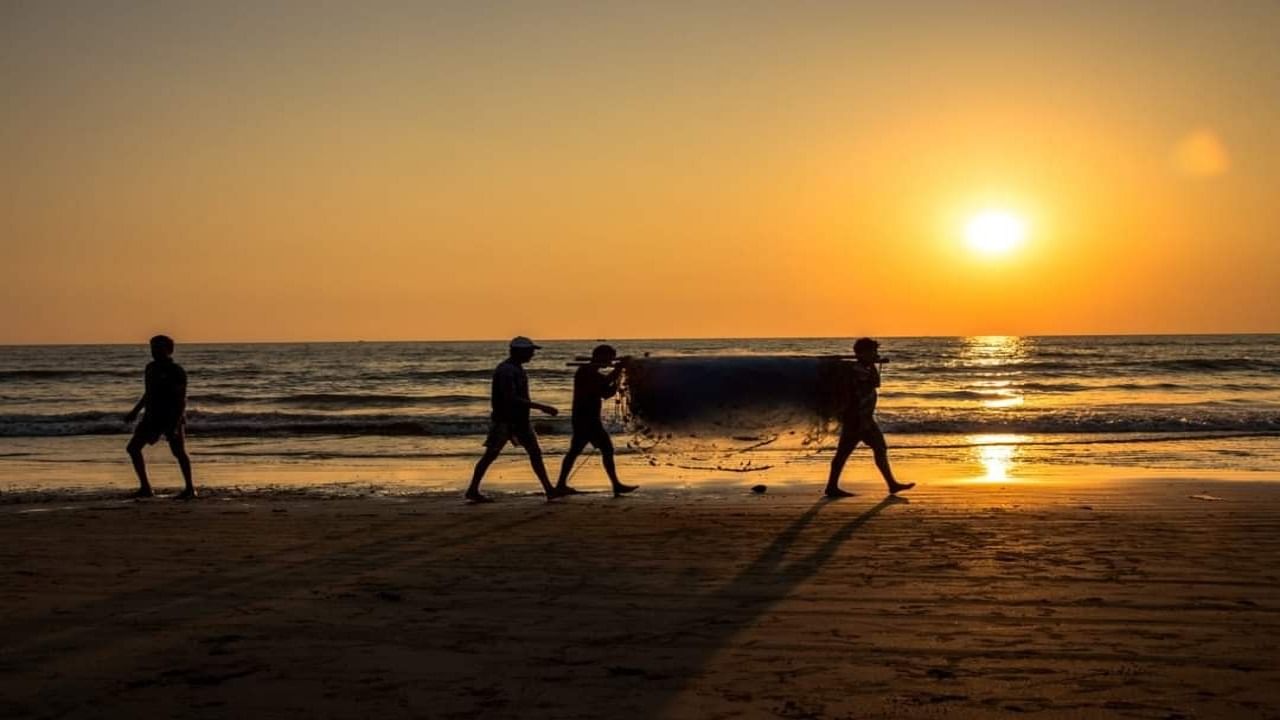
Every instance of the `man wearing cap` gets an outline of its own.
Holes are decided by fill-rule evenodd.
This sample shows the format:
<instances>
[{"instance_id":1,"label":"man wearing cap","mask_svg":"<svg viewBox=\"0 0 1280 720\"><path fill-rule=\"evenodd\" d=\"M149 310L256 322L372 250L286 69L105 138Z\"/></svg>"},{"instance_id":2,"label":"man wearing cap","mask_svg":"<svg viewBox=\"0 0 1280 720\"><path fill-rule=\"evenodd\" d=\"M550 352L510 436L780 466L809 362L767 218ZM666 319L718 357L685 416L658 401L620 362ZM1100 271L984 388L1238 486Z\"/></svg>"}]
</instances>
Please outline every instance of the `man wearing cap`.
<instances>
[{"instance_id":1,"label":"man wearing cap","mask_svg":"<svg viewBox=\"0 0 1280 720\"><path fill-rule=\"evenodd\" d=\"M491 396L492 408L490 429L484 443L485 453L476 465L470 485L465 496L468 501L475 503L492 502L490 498L479 492L479 487L486 471L508 442L524 448L532 466L549 500L559 496L549 481L538 440L530 421L530 410L534 409L551 416L559 414L556 408L531 401L527 375L523 367L540 347L527 337L519 335L510 341L508 358L498 365L493 375Z\"/></svg>"},{"instance_id":2,"label":"man wearing cap","mask_svg":"<svg viewBox=\"0 0 1280 720\"><path fill-rule=\"evenodd\" d=\"M880 383L879 363L885 361L878 354L879 343L871 338L860 338L854 344L855 361L849 364L851 373L851 392L842 421L841 435L831 465L828 483L825 492L827 497L835 499L853 495L839 487L839 479L845 463L859 442L865 443L872 449L876 466L880 471L891 495L914 487L914 483L899 483L894 477L889 464L886 440L874 417Z\"/></svg>"}]
</instances>

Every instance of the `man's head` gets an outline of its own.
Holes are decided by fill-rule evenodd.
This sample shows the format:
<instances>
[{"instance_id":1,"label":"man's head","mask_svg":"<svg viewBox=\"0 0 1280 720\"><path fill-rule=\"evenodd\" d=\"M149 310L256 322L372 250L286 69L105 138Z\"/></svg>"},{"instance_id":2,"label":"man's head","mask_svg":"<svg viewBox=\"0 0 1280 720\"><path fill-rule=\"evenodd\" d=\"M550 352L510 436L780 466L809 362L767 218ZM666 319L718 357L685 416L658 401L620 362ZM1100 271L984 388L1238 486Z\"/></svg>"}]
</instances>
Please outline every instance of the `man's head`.
<instances>
[{"instance_id":1,"label":"man's head","mask_svg":"<svg viewBox=\"0 0 1280 720\"><path fill-rule=\"evenodd\" d=\"M537 345L529 338L525 336L517 336L511 340L509 345L510 355L512 359L519 363L525 363L532 359L536 350L542 347Z\"/></svg>"},{"instance_id":2,"label":"man's head","mask_svg":"<svg viewBox=\"0 0 1280 720\"><path fill-rule=\"evenodd\" d=\"M879 342L867 337L863 337L854 342L853 348L855 356L860 360L874 362L879 356L878 350L879 346Z\"/></svg>"},{"instance_id":3,"label":"man's head","mask_svg":"<svg viewBox=\"0 0 1280 720\"><path fill-rule=\"evenodd\" d=\"M149 340L152 357L157 360L171 357L174 351L175 345L173 339L165 335L156 335Z\"/></svg>"},{"instance_id":4,"label":"man's head","mask_svg":"<svg viewBox=\"0 0 1280 720\"><path fill-rule=\"evenodd\" d=\"M611 345L605 344L601 344L594 348L591 355L591 361L593 364L603 366L611 364L617 358L617 352Z\"/></svg>"}]
</instances>

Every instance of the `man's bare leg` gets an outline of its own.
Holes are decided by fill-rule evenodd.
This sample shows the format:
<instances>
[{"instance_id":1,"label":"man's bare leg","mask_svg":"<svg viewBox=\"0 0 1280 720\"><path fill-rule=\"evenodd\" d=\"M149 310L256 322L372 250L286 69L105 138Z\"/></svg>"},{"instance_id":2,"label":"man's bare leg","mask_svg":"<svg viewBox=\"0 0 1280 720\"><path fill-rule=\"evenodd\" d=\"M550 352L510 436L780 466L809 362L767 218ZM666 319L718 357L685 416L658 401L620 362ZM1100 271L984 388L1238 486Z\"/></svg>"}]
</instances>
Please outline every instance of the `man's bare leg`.
<instances>
[{"instance_id":1,"label":"man's bare leg","mask_svg":"<svg viewBox=\"0 0 1280 720\"><path fill-rule=\"evenodd\" d=\"M614 452L612 448L601 450L601 455L602 463L611 483L613 494L617 497L632 492L638 488L638 486L625 484L620 482L617 476Z\"/></svg>"},{"instance_id":2,"label":"man's bare leg","mask_svg":"<svg viewBox=\"0 0 1280 720\"><path fill-rule=\"evenodd\" d=\"M853 494L839 488L839 480L843 469L848 459L856 447L857 442L846 442L843 437L836 450L831 463L829 478L824 493L829 498L851 497Z\"/></svg>"},{"instance_id":3,"label":"man's bare leg","mask_svg":"<svg viewBox=\"0 0 1280 720\"><path fill-rule=\"evenodd\" d=\"M555 489L558 494L565 495L575 494L579 492L567 484L574 465L587 443L586 439L575 436L571 438L570 445L563 459L557 483Z\"/></svg>"},{"instance_id":4,"label":"man's bare leg","mask_svg":"<svg viewBox=\"0 0 1280 720\"><path fill-rule=\"evenodd\" d=\"M894 477L888 459L887 446L883 445L879 445L873 449L875 463L882 475L888 487L890 494L894 494L914 487L916 483L899 483Z\"/></svg>"},{"instance_id":5,"label":"man's bare leg","mask_svg":"<svg viewBox=\"0 0 1280 720\"><path fill-rule=\"evenodd\" d=\"M134 497L153 497L153 492L146 471L143 450L145 443L136 436L125 446L140 484L139 490L134 493Z\"/></svg>"},{"instance_id":6,"label":"man's bare leg","mask_svg":"<svg viewBox=\"0 0 1280 720\"><path fill-rule=\"evenodd\" d=\"M485 452L477 463L473 472L473 477L464 497L469 501L477 503L492 502L492 500L479 492L480 484L487 470L501 452L501 447L486 447Z\"/></svg>"},{"instance_id":7,"label":"man's bare leg","mask_svg":"<svg viewBox=\"0 0 1280 720\"><path fill-rule=\"evenodd\" d=\"M170 448L179 465L185 484L184 490L177 497L180 499L191 499L197 496L193 483L191 464L189 456L185 449L185 443L181 440L170 441Z\"/></svg>"},{"instance_id":8,"label":"man's bare leg","mask_svg":"<svg viewBox=\"0 0 1280 720\"><path fill-rule=\"evenodd\" d=\"M526 448L532 468L543 488L548 500L559 498L562 494L550 482L545 466L542 453L539 447L535 446Z\"/></svg>"}]
</instances>

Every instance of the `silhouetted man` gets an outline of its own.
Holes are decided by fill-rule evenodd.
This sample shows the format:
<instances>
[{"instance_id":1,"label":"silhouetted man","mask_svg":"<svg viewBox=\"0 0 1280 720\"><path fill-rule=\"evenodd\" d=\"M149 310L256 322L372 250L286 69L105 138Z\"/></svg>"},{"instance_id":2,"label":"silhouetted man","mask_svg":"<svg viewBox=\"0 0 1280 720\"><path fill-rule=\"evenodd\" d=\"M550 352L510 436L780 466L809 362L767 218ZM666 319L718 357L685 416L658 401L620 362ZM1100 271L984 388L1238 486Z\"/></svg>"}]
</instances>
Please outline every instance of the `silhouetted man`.
<instances>
[{"instance_id":1,"label":"silhouetted man","mask_svg":"<svg viewBox=\"0 0 1280 720\"><path fill-rule=\"evenodd\" d=\"M567 484L574 463L586 446L590 444L600 451L602 462L611 483L615 497L634 491L636 486L623 484L618 480L614 459L614 446L601 418L602 400L612 397L616 394L622 366L618 365L608 372L602 374L601 370L614 364L617 356L615 349L608 345L600 345L593 349L590 362L579 369L575 374L572 410L572 435L568 451L563 460L556 489L557 494L575 494L579 492Z\"/></svg>"},{"instance_id":2,"label":"silhouetted man","mask_svg":"<svg viewBox=\"0 0 1280 720\"><path fill-rule=\"evenodd\" d=\"M509 343L509 357L497 366L493 375L491 396L492 410L490 430L484 443L485 453L476 465L470 485L465 495L467 500L474 503L493 502L479 491L480 484L486 471L508 442L524 448L549 501L559 496L550 483L544 464L541 450L530 420L531 408L555 417L559 411L554 407L534 402L530 398L527 374L523 367L540 347L524 336L518 336Z\"/></svg>"},{"instance_id":3,"label":"silhouetted man","mask_svg":"<svg viewBox=\"0 0 1280 720\"><path fill-rule=\"evenodd\" d=\"M839 442L831 464L829 479L825 491L826 496L833 498L849 497L853 494L839 488L838 482L845 463L859 442L867 444L873 451L875 462L892 494L914 487L914 483L900 483L894 478L888 460L887 447L883 434L874 417L880 383L880 373L877 364L882 361L878 353L879 342L868 338L859 338L854 345L855 360L850 365L852 385L849 401L844 414Z\"/></svg>"},{"instance_id":4,"label":"silhouetted man","mask_svg":"<svg viewBox=\"0 0 1280 720\"><path fill-rule=\"evenodd\" d=\"M153 359L145 368L145 390L143 396L125 418L126 423L133 423L140 411L146 410L126 448L141 486L135 497L151 497L153 492L148 479L143 453L144 447L155 443L163 436L167 439L171 451L178 463L185 481L185 488L177 497L183 500L196 497L189 457L185 448L185 416L187 377L182 367L172 360L175 342L165 334L150 338L150 348Z\"/></svg>"}]
</instances>

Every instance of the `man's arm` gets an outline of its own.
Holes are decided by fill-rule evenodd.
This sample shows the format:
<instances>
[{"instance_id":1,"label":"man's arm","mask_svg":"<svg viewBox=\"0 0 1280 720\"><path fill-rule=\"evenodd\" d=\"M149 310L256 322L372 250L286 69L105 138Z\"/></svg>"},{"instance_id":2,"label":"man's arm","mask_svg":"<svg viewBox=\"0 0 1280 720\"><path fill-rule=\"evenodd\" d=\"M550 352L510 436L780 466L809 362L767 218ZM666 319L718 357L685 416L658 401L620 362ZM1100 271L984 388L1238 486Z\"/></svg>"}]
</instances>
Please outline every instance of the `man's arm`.
<instances>
[{"instance_id":1,"label":"man's arm","mask_svg":"<svg viewBox=\"0 0 1280 720\"><path fill-rule=\"evenodd\" d=\"M559 413L558 409L552 406L536 402L531 400L517 399L516 402L531 409L537 410L543 413L551 416L555 416Z\"/></svg>"},{"instance_id":2,"label":"man's arm","mask_svg":"<svg viewBox=\"0 0 1280 720\"><path fill-rule=\"evenodd\" d=\"M552 406L531 401L528 404L530 408L538 410L543 413L551 416L555 416L559 414L558 409Z\"/></svg>"},{"instance_id":3,"label":"man's arm","mask_svg":"<svg viewBox=\"0 0 1280 720\"><path fill-rule=\"evenodd\" d=\"M140 412L145 406L147 398L145 393L129 413L127 413L124 419L125 423L130 423L134 421Z\"/></svg>"},{"instance_id":4,"label":"man's arm","mask_svg":"<svg viewBox=\"0 0 1280 720\"><path fill-rule=\"evenodd\" d=\"M516 387L516 377L513 371L504 371L498 384L501 391L501 402L506 405L534 409L549 415L554 416L558 414L558 410L553 407L522 398L517 396Z\"/></svg>"},{"instance_id":5,"label":"man's arm","mask_svg":"<svg viewBox=\"0 0 1280 720\"><path fill-rule=\"evenodd\" d=\"M602 399L607 399L612 397L617 393L618 387L618 383L623 367L617 364L610 372L600 377L599 394Z\"/></svg>"},{"instance_id":6,"label":"man's arm","mask_svg":"<svg viewBox=\"0 0 1280 720\"><path fill-rule=\"evenodd\" d=\"M854 386L854 401L856 409L856 413L860 418L868 420L874 416L874 407L872 403L872 397L876 384L874 371L859 364L854 364L853 368Z\"/></svg>"},{"instance_id":7,"label":"man's arm","mask_svg":"<svg viewBox=\"0 0 1280 720\"><path fill-rule=\"evenodd\" d=\"M854 362L851 366L854 382L858 384L871 384L875 378L872 370Z\"/></svg>"}]
</instances>

